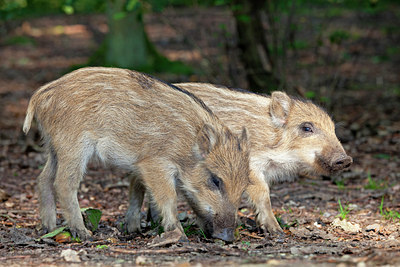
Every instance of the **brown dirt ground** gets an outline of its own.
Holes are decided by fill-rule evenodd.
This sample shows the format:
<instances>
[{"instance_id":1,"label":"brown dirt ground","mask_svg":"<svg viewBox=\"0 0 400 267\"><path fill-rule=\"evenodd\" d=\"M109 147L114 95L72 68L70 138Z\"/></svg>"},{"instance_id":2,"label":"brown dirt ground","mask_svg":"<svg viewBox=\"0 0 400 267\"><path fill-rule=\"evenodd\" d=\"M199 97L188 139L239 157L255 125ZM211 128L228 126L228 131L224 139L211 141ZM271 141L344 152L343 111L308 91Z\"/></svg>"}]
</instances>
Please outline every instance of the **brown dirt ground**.
<instances>
[{"instance_id":1,"label":"brown dirt ground","mask_svg":"<svg viewBox=\"0 0 400 267\"><path fill-rule=\"evenodd\" d=\"M36 228L38 221L35 181L45 160L37 146L39 137L34 131L27 137L23 136L21 127L30 94L39 86L60 76L72 65L84 63L98 45L107 30L105 18L101 15L50 16L23 21L16 24L14 29L0 39L0 215L0 265L103 265L107 266L144 265L241 265L258 264L281 265L338 265L345 266L400 265L400 219L385 219L378 209L384 196L384 212L400 212L400 98L399 94L400 74L399 68L400 54L392 54L389 60L373 61L391 46L400 43L399 31L388 32L383 30L399 18L399 9L396 5L397 10L378 15L345 14L332 20L328 28L342 26L357 32L360 37L341 46L325 44L317 56L312 49L301 50L295 57L308 72L298 71L296 66L288 67L289 76L302 87L329 88L332 84L328 77L339 77L340 86L335 89L329 109L335 120L342 124L338 132L347 151L354 159L354 164L350 170L336 177L301 177L293 182L274 185L271 194L274 211L286 226L284 237L275 237L259 233L254 225L254 215L244 201L239 214L244 226L238 230L239 239L231 245L207 239L196 233L189 236L190 243L160 248L148 248L155 232L150 230L140 235L128 236L117 229L127 207L127 179L125 173L92 167L81 185L79 196L81 207L93 207L103 211L100 227L94 234L94 241L79 243L60 243L52 239L36 240L39 234ZM231 15L224 9L173 9L146 17L148 33L160 51L172 59L178 59L204 71L188 77L176 75L158 75L167 81L206 81L246 88L243 73L232 79L229 72L242 73L235 49L229 60L219 24L224 23L232 29ZM349 210L347 220L360 226L360 232L352 233L331 225L338 214L338 198ZM332 59L328 56L344 52L353 53L349 61L333 59L336 63L332 65L322 64ZM189 225L193 217L183 202L179 207L184 225ZM26 44L8 45L7 40L14 36L24 36L33 41ZM78 260L70 262L61 253L69 248L77 252ZM316 22L307 18L305 24Z\"/></svg>"}]
</instances>

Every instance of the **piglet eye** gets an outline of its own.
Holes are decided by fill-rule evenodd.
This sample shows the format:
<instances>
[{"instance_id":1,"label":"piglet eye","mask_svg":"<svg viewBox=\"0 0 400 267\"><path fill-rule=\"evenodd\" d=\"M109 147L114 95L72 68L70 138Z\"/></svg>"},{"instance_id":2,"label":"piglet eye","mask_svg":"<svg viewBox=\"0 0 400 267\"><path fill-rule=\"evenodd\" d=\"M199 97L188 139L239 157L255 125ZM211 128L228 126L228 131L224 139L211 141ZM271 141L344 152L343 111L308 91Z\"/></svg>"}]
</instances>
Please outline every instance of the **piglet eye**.
<instances>
[{"instance_id":1,"label":"piglet eye","mask_svg":"<svg viewBox=\"0 0 400 267\"><path fill-rule=\"evenodd\" d=\"M312 133L314 132L312 123L310 123L306 122L308 123L303 123L300 128L301 128L302 131L306 133Z\"/></svg>"},{"instance_id":2,"label":"piglet eye","mask_svg":"<svg viewBox=\"0 0 400 267\"><path fill-rule=\"evenodd\" d=\"M213 187L219 189L220 191L222 184L222 182L220 178L214 174L211 174L210 181Z\"/></svg>"}]
</instances>

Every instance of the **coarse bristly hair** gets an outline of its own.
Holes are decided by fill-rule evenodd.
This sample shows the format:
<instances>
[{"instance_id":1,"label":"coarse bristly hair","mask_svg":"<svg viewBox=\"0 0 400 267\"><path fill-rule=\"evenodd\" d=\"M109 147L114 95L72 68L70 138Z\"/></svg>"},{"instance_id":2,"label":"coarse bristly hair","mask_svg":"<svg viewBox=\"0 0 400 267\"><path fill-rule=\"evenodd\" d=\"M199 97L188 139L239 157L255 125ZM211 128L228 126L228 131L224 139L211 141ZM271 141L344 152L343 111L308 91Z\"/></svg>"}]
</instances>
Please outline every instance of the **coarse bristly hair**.
<instances>
[{"instance_id":1,"label":"coarse bristly hair","mask_svg":"<svg viewBox=\"0 0 400 267\"><path fill-rule=\"evenodd\" d=\"M145 190L151 192L163 218L163 225L166 231L178 229L183 233L183 229L176 217L177 181L182 184L181 189L194 197L191 200L198 211L200 219L206 220L212 227L207 229L210 235L223 239L233 239L233 234L226 237L224 227L234 228L236 223L236 212L240 198L249 183L249 153L246 129L236 135L231 133L202 101L189 91L163 82L148 75L134 71L114 68L94 67L79 69L41 87L35 92L30 100L23 128L24 132L28 133L34 116L39 123L47 152L47 163L38 178L40 213L43 227L51 230L56 227L56 198L59 202L70 230L82 238L87 238L91 235L84 226L77 198L77 191L90 159L97 158L100 162L118 167L135 173L131 188L130 206L127 213L127 230L131 232L140 230L140 210ZM229 226L219 223L223 221L232 222Z\"/></svg>"},{"instance_id":2,"label":"coarse bristly hair","mask_svg":"<svg viewBox=\"0 0 400 267\"><path fill-rule=\"evenodd\" d=\"M308 100L292 97L283 92L275 91L269 96L207 83L180 83L175 85L191 92L201 99L218 117L221 121L236 134L244 124L247 128L251 144L250 161L251 179L252 185L248 187L247 194L259 214L257 219L259 224L271 232L281 231L273 215L270 204L269 191L269 184L293 179L300 174L308 173L329 175L349 167L352 161L351 157L347 156L335 133L335 126L331 118L325 110Z\"/></svg>"}]
</instances>

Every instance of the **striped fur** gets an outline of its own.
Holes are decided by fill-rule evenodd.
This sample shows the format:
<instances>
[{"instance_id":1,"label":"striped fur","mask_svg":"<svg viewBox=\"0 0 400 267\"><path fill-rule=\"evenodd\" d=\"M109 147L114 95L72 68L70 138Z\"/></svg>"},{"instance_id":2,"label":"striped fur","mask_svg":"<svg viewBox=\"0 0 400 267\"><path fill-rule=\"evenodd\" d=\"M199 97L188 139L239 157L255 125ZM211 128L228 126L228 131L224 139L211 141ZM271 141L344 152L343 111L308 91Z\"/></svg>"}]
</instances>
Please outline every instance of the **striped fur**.
<instances>
[{"instance_id":1,"label":"striped fur","mask_svg":"<svg viewBox=\"0 0 400 267\"><path fill-rule=\"evenodd\" d=\"M258 222L262 227L271 232L277 232L282 231L272 212L269 194L269 184L275 181L291 180L300 173L312 173L329 175L350 165L352 161L351 157L347 156L335 133L335 126L329 115L319 107L309 101L304 101L289 97L284 92L273 92L271 96L260 95L253 93L205 83L182 83L174 85L191 92L204 101L209 108L218 116L220 120L234 132L239 132L243 124L248 128L251 146L251 152L250 165L252 182L247 191L248 196L255 206L258 217ZM307 126L312 127L313 133L303 131ZM339 167L338 162L343 162Z\"/></svg>"},{"instance_id":2,"label":"striped fur","mask_svg":"<svg viewBox=\"0 0 400 267\"><path fill-rule=\"evenodd\" d=\"M33 117L37 120L42 133L48 156L48 161L38 179L41 218L43 227L52 230L56 227L55 198L59 201L70 230L83 238L87 238L91 235L84 226L77 197L78 184L86 172L87 162L94 157L101 162L131 171L136 174L133 186L135 193L129 212L128 231L140 231L140 210L145 189L150 191L163 217L163 226L166 231L172 231L177 228L184 234L176 215L177 190L181 190L192 205L207 232L212 236L223 239L233 239L233 235L225 235L226 229L234 229L236 224L236 213L241 197L249 182L249 155L246 131L242 129L240 137L232 134L204 104L191 93L163 82L148 75L124 69L95 67L77 70L43 86L36 91L31 98L23 128L25 134L29 131Z\"/></svg>"}]
</instances>

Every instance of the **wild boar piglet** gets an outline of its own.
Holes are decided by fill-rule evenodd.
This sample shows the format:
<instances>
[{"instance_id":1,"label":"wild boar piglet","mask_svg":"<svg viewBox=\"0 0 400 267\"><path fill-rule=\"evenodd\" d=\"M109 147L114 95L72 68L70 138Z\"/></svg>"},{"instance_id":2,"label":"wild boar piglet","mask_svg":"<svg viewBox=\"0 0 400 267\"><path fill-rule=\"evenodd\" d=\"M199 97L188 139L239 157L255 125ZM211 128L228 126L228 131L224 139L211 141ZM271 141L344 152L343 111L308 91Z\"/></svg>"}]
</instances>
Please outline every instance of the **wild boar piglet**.
<instances>
[{"instance_id":1,"label":"wild boar piglet","mask_svg":"<svg viewBox=\"0 0 400 267\"><path fill-rule=\"evenodd\" d=\"M347 155L335 133L335 126L330 116L321 108L310 101L294 98L281 91L272 92L270 96L257 94L239 89L233 89L217 85L202 83L180 83L175 85L196 95L218 116L221 121L235 133L240 132L243 125L247 127L249 133L251 182L246 191L249 198L254 205L256 210L258 223L265 230L274 233L282 231L272 212L269 193L269 184L274 181L280 181L289 180L301 173L308 173L330 175L348 168L352 163L352 158Z\"/></svg>"},{"instance_id":2,"label":"wild boar piglet","mask_svg":"<svg viewBox=\"0 0 400 267\"><path fill-rule=\"evenodd\" d=\"M86 171L89 160L94 158L102 163L112 165L135 173L136 198L130 201L128 229L132 231L140 231L140 211L145 190L150 192L163 219L162 224L166 231L179 231L185 237L182 227L177 218L177 192L182 191L195 211L206 233L214 237L229 241L234 239L233 233L236 226L236 216L242 194L249 183L249 152L246 129L242 129L240 135L235 135L219 121L203 102L190 93L145 74L129 70L113 68L92 67L79 69L41 87L35 92L30 100L23 128L24 132L28 132L35 116L42 135L47 155L47 163L38 178L40 214L43 229L52 231L56 226L56 200L58 200L68 226L73 234L83 239L89 238L91 234L85 227L79 207L77 193L80 182Z\"/></svg>"}]
</instances>

